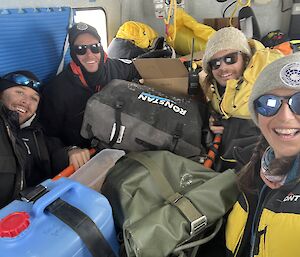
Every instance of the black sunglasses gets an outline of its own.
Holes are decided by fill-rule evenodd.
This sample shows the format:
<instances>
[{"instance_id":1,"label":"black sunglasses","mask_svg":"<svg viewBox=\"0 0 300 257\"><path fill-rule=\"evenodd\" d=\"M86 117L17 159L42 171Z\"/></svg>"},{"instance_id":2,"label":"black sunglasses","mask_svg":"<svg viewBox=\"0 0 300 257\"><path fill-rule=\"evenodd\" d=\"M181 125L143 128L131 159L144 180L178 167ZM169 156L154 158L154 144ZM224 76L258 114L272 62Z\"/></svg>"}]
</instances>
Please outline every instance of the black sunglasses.
<instances>
[{"instance_id":1,"label":"black sunglasses","mask_svg":"<svg viewBox=\"0 0 300 257\"><path fill-rule=\"evenodd\" d=\"M279 110L282 105L283 100L288 103L290 110L297 115L300 115L300 92L298 92L290 96L279 96L268 94L270 95L263 95L258 98L254 101L254 105L255 111L263 116L270 117L275 115Z\"/></svg>"},{"instance_id":2,"label":"black sunglasses","mask_svg":"<svg viewBox=\"0 0 300 257\"><path fill-rule=\"evenodd\" d=\"M86 54L88 48L91 52L95 54L96 54L100 53L101 47L101 43L95 43L97 44L83 45L74 45L73 48L74 52L78 55L82 55Z\"/></svg>"},{"instance_id":3,"label":"black sunglasses","mask_svg":"<svg viewBox=\"0 0 300 257\"><path fill-rule=\"evenodd\" d=\"M242 52L234 52L229 54L228 54L222 57L213 59L207 63L210 65L210 66L212 70L216 70L220 68L222 60L225 64L230 65L231 65L237 62L238 60L238 55Z\"/></svg>"},{"instance_id":4,"label":"black sunglasses","mask_svg":"<svg viewBox=\"0 0 300 257\"><path fill-rule=\"evenodd\" d=\"M35 80L31 79L24 75L16 73L11 73L7 75L2 78L8 81L16 84L25 86L29 86L37 90L40 88L41 84L40 82Z\"/></svg>"}]
</instances>

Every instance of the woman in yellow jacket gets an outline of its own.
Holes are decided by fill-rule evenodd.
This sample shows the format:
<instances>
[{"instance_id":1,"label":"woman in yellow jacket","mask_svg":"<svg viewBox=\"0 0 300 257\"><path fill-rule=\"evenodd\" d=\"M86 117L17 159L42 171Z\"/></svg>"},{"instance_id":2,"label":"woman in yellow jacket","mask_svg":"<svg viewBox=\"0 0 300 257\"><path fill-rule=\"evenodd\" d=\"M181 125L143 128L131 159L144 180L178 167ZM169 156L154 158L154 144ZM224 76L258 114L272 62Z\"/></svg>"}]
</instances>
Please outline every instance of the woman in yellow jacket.
<instances>
[{"instance_id":1,"label":"woman in yellow jacket","mask_svg":"<svg viewBox=\"0 0 300 257\"><path fill-rule=\"evenodd\" d=\"M252 119L262 132L261 140L257 144L250 161L239 173L238 181L242 194L229 215L226 227L226 238L227 256L255 257L292 257L299 256L300 250L300 150L300 54L298 53L280 59L273 62L264 69L256 80L249 99L249 109Z\"/></svg>"},{"instance_id":2,"label":"woman in yellow jacket","mask_svg":"<svg viewBox=\"0 0 300 257\"><path fill-rule=\"evenodd\" d=\"M283 56L280 51L266 48L258 41L251 39L248 40L244 34L238 29L231 27L225 27L214 33L207 42L206 49L203 58L203 71L200 75L201 80L201 84L207 98L211 103L212 115L210 121L210 128L214 134L222 134L222 142L219 151L220 156L219 163L213 167L218 171L222 171L228 168L234 167L236 163L233 152L234 147L242 147L247 146L254 141L259 133L257 129L251 121L248 109L248 100L254 83L257 77L266 65ZM247 162L247 157L242 156Z\"/></svg>"}]
</instances>

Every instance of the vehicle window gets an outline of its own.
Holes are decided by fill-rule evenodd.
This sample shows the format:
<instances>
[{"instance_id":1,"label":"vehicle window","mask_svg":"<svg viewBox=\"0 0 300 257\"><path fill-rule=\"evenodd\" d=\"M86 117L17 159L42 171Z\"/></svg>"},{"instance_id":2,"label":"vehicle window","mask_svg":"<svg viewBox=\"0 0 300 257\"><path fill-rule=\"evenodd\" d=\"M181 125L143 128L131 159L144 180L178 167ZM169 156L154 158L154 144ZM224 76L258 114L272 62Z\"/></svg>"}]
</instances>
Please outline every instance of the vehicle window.
<instances>
[{"instance_id":1,"label":"vehicle window","mask_svg":"<svg viewBox=\"0 0 300 257\"><path fill-rule=\"evenodd\" d=\"M74 21L77 22L84 22L89 24L96 28L98 32L101 37L101 42L104 49L105 51L107 48L107 32L106 15L103 9L99 8L99 9L92 8L94 9L75 9L74 17Z\"/></svg>"}]
</instances>

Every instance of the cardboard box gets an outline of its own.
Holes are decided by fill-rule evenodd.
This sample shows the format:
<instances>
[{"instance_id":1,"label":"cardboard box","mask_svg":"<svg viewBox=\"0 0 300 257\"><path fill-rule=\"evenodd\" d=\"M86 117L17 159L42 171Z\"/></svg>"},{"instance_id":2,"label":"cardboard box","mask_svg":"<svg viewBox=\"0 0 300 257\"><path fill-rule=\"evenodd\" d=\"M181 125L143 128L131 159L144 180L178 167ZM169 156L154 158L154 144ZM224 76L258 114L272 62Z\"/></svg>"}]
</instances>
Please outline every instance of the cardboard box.
<instances>
[{"instance_id":1,"label":"cardboard box","mask_svg":"<svg viewBox=\"0 0 300 257\"><path fill-rule=\"evenodd\" d=\"M210 26L216 30L218 30L224 27L226 27L230 26L230 18L207 18L203 20L203 22L204 24ZM239 28L239 21L237 17L233 17L232 22L233 27Z\"/></svg>"},{"instance_id":2,"label":"cardboard box","mask_svg":"<svg viewBox=\"0 0 300 257\"><path fill-rule=\"evenodd\" d=\"M168 93L174 95L187 95L188 85L188 70L184 65L179 59L169 58L146 58L144 59L138 59L134 60L134 64L141 76L144 80L144 84L150 86L163 92Z\"/></svg>"}]
</instances>

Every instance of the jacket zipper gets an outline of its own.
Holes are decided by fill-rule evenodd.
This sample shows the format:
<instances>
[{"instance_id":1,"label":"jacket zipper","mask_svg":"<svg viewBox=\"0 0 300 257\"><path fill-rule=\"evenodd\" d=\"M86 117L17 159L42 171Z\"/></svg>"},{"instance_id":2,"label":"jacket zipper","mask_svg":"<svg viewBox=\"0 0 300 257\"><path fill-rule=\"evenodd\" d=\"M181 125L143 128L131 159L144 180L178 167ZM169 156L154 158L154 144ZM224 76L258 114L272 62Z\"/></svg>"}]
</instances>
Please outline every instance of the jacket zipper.
<instances>
[{"instance_id":1,"label":"jacket zipper","mask_svg":"<svg viewBox=\"0 0 300 257\"><path fill-rule=\"evenodd\" d=\"M239 239L239 241L234 251L233 256L236 257L238 256L240 247L242 243L243 239L243 238L245 235L244 233ZM250 212L249 203L247 198L245 194L243 192L243 197L246 203L246 209L247 207L246 212L249 214L247 215L251 214L248 212Z\"/></svg>"},{"instance_id":2,"label":"jacket zipper","mask_svg":"<svg viewBox=\"0 0 300 257\"><path fill-rule=\"evenodd\" d=\"M250 253L250 257L253 257L258 254L258 248L259 244L260 236L266 232L266 228L265 227L263 231L258 231L258 229L263 208L272 191L268 192L263 201L261 205L260 204L262 195L265 189L266 191L267 187L268 186L264 185L260 193L256 211L253 220L254 223L255 221L251 230L251 242Z\"/></svg>"},{"instance_id":3,"label":"jacket zipper","mask_svg":"<svg viewBox=\"0 0 300 257\"><path fill-rule=\"evenodd\" d=\"M10 129L10 128L6 121L3 122L5 122L5 126L9 137L12 143L12 147L13 147L15 154L15 155L17 158L17 162L19 163L20 167L20 182L19 186L21 192L22 191L24 187L25 176L23 168L21 163L22 163L19 159L17 155L18 155L16 148L16 140Z\"/></svg>"}]
</instances>

